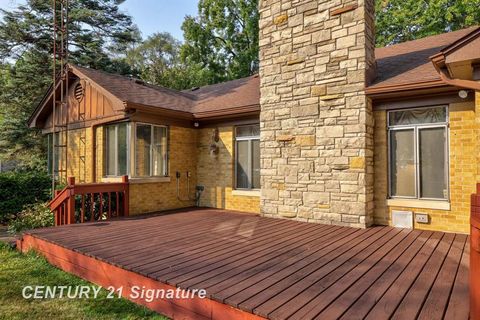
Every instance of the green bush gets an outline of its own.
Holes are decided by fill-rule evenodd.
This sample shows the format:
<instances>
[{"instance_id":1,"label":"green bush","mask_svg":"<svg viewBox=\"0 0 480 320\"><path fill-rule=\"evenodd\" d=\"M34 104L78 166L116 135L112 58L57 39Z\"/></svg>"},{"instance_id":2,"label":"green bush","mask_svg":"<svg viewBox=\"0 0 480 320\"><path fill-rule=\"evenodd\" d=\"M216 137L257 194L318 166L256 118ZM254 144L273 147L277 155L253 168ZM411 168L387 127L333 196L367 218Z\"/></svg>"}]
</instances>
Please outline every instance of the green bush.
<instances>
[{"instance_id":1,"label":"green bush","mask_svg":"<svg viewBox=\"0 0 480 320\"><path fill-rule=\"evenodd\" d=\"M49 192L50 190L51 178L45 172L31 171L25 171L21 172L12 172L0 173L0 223L6 223L16 217L17 214L23 210L25 206L49 200L50 196Z\"/></svg>"},{"instance_id":2,"label":"green bush","mask_svg":"<svg viewBox=\"0 0 480 320\"><path fill-rule=\"evenodd\" d=\"M11 233L17 233L26 230L44 227L53 226L54 224L54 215L47 206L47 203L39 203L35 204L26 206L24 210L19 213L14 220L11 220L8 227L8 231Z\"/></svg>"}]
</instances>

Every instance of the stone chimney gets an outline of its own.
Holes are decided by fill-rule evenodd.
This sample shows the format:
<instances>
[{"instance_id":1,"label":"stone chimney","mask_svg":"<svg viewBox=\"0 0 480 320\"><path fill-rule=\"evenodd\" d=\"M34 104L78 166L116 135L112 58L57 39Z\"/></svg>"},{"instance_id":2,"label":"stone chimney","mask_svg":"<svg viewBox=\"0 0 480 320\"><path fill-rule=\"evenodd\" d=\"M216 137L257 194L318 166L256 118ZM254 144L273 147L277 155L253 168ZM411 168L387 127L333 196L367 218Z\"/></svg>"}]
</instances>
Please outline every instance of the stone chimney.
<instances>
[{"instance_id":1,"label":"stone chimney","mask_svg":"<svg viewBox=\"0 0 480 320\"><path fill-rule=\"evenodd\" d=\"M260 7L261 147L261 168L262 184L261 209L262 215L331 224L365 227L373 223L373 120L371 103L365 93L365 87L369 74L373 74L375 62L374 53L374 0L260 0Z\"/></svg>"}]
</instances>

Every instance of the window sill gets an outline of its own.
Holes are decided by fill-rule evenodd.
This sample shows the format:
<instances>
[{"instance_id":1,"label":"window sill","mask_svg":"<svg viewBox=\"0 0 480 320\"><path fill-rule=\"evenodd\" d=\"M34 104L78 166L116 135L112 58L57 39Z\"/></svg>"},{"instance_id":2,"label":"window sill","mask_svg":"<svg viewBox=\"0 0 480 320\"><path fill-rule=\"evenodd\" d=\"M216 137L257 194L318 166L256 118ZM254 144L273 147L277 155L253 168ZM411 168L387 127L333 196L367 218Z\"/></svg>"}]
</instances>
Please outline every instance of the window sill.
<instances>
[{"instance_id":1,"label":"window sill","mask_svg":"<svg viewBox=\"0 0 480 320\"><path fill-rule=\"evenodd\" d=\"M261 190L232 190L232 195L235 196L247 196L256 197L260 197L261 192L259 191Z\"/></svg>"},{"instance_id":2,"label":"window sill","mask_svg":"<svg viewBox=\"0 0 480 320\"><path fill-rule=\"evenodd\" d=\"M439 201L433 200L429 200L407 199L400 199L394 198L396 199L387 199L387 206L406 207L412 208L429 209L433 209L449 211L451 208L450 202L446 201L438 200Z\"/></svg>"},{"instance_id":3,"label":"window sill","mask_svg":"<svg viewBox=\"0 0 480 320\"><path fill-rule=\"evenodd\" d=\"M169 182L171 181L171 179L168 175L167 177L147 177L129 178L129 182L132 184L156 183ZM105 182L121 182L121 177L105 177L100 181Z\"/></svg>"}]
</instances>

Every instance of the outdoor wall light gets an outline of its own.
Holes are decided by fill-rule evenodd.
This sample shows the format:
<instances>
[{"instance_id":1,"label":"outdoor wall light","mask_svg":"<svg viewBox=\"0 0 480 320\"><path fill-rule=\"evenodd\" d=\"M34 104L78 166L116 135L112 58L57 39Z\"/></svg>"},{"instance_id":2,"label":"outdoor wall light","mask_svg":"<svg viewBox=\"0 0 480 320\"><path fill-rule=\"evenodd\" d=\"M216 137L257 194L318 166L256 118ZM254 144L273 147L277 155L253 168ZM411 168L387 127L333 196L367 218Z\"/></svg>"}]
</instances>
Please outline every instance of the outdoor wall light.
<instances>
[{"instance_id":1,"label":"outdoor wall light","mask_svg":"<svg viewBox=\"0 0 480 320\"><path fill-rule=\"evenodd\" d=\"M468 91L466 90L460 90L458 93L459 97L463 99L466 99L468 96Z\"/></svg>"}]
</instances>

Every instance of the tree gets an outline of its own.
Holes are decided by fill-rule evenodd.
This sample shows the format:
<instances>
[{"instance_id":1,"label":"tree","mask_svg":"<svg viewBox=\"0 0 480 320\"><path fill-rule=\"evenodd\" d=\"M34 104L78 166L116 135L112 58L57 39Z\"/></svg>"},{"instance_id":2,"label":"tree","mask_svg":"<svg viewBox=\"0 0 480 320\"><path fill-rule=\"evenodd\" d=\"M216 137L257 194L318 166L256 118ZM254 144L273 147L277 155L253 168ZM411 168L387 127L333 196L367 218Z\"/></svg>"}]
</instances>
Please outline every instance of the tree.
<instances>
[{"instance_id":1,"label":"tree","mask_svg":"<svg viewBox=\"0 0 480 320\"><path fill-rule=\"evenodd\" d=\"M379 47L407 41L460 29L480 24L480 0L426 0L422 1L416 0L376 0L376 42Z\"/></svg>"},{"instance_id":2,"label":"tree","mask_svg":"<svg viewBox=\"0 0 480 320\"><path fill-rule=\"evenodd\" d=\"M28 162L32 159L38 159L44 150L42 140L37 132L27 127L27 119L51 83L52 72L53 32L53 14L50 0L29 0L12 11L0 10L4 18L0 22L0 57L4 62L0 76L0 106L2 115L0 117L0 156L4 159L22 159ZM121 59L112 58L110 52L123 52L136 38L136 31L129 16L119 11L118 6L123 0L80 0L70 1L69 45L70 52L69 61L80 65L113 72L131 73L129 66Z\"/></svg>"},{"instance_id":3,"label":"tree","mask_svg":"<svg viewBox=\"0 0 480 320\"><path fill-rule=\"evenodd\" d=\"M135 47L127 51L125 60L132 70L136 74L143 80L150 83L179 90L190 88L204 82L205 77L200 69L195 69L195 65L191 66L186 65L180 58L180 53L181 43L170 34L166 32L162 33L156 33L150 36Z\"/></svg>"},{"instance_id":4,"label":"tree","mask_svg":"<svg viewBox=\"0 0 480 320\"><path fill-rule=\"evenodd\" d=\"M258 71L258 0L199 0L198 11L198 17L187 16L182 26L184 33L185 42L181 49L181 57L185 64L197 72L202 72L201 81L198 85L213 83L248 76Z\"/></svg>"}]
</instances>

